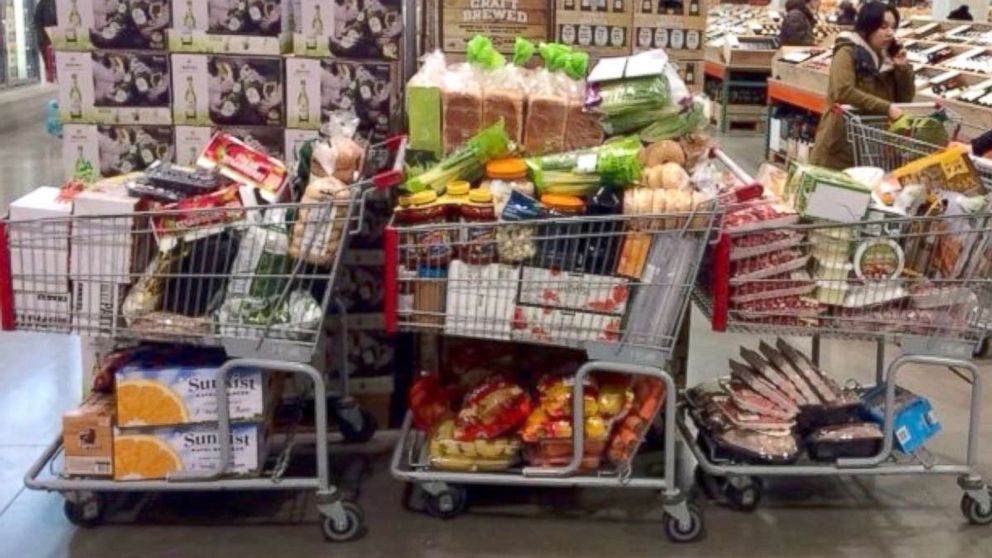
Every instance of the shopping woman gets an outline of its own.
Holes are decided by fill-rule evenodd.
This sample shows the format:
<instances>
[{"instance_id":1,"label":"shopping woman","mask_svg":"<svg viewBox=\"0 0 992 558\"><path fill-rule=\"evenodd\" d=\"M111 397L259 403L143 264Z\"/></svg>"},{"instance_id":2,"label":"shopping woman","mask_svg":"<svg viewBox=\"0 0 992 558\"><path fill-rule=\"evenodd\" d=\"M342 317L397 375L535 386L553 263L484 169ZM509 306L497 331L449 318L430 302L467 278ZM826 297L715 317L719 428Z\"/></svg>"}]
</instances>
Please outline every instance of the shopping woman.
<instances>
[{"instance_id":1,"label":"shopping woman","mask_svg":"<svg viewBox=\"0 0 992 558\"><path fill-rule=\"evenodd\" d=\"M814 28L817 22L816 15L821 0L788 0L786 7L787 13L782 23L779 37L781 46L814 46Z\"/></svg>"},{"instance_id":2,"label":"shopping woman","mask_svg":"<svg viewBox=\"0 0 992 558\"><path fill-rule=\"evenodd\" d=\"M894 6L874 1L863 6L858 14L853 32L841 33L836 40L830 69L826 111L819 126L811 159L812 164L840 170L854 165L853 154L847 138L843 115L830 108L839 105L849 105L862 114L867 115L887 116L894 120L902 115L902 111L893 103L911 102L915 95L914 77L905 49L894 39L900 16Z\"/></svg>"}]
</instances>

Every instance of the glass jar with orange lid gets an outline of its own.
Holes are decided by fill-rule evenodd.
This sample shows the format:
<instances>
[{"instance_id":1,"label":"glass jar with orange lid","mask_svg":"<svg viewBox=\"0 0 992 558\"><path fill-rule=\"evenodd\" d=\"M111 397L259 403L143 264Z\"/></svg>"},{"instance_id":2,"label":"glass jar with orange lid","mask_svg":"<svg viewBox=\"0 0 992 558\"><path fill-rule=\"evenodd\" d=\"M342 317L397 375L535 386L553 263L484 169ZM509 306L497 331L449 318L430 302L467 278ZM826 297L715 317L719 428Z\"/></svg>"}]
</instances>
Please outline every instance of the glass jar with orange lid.
<instances>
[{"instance_id":1,"label":"glass jar with orange lid","mask_svg":"<svg viewBox=\"0 0 992 558\"><path fill-rule=\"evenodd\" d=\"M401 262L407 269L416 269L420 267L446 267L453 256L452 229L443 227L429 227L425 225L441 225L446 223L448 210L446 205L439 203L437 194L431 189L411 194L408 207L399 206L394 212L396 222L401 225L414 227L424 225L423 230L412 230L400 235L400 254Z\"/></svg>"},{"instance_id":2,"label":"glass jar with orange lid","mask_svg":"<svg viewBox=\"0 0 992 558\"><path fill-rule=\"evenodd\" d=\"M460 207L461 222L467 225L462 227L463 235L458 253L460 258L467 263L475 265L483 265L492 263L496 261L496 229L492 224L496 222L496 214L492 194L488 188L481 187L470 191L469 196L469 203L465 204ZM482 223L478 226L467 226L472 223Z\"/></svg>"},{"instance_id":3,"label":"glass jar with orange lid","mask_svg":"<svg viewBox=\"0 0 992 558\"><path fill-rule=\"evenodd\" d=\"M583 223L556 222L543 225L538 228L537 252L536 257L539 266L556 268L564 270L572 271L581 266L581 249L579 245L583 242ZM576 196L557 194L545 194L540 199L541 203L551 212L553 217L569 217L583 215L586 211L586 205L583 199Z\"/></svg>"},{"instance_id":4,"label":"glass jar with orange lid","mask_svg":"<svg viewBox=\"0 0 992 558\"><path fill-rule=\"evenodd\" d=\"M510 197L510 194L514 191L533 197L535 193L535 186L527 177L527 167L523 159L515 158L491 160L486 166L486 178L480 186L488 189L492 193L494 206L496 214L500 215Z\"/></svg>"}]
</instances>

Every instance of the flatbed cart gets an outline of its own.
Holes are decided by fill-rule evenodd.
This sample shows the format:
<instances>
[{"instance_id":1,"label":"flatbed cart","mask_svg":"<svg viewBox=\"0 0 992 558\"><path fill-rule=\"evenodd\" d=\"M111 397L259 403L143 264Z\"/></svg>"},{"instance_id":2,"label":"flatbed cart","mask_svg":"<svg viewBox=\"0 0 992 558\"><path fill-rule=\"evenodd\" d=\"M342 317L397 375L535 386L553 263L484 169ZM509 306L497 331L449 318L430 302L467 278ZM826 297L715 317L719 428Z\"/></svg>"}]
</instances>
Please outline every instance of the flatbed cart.
<instances>
[{"instance_id":1,"label":"flatbed cart","mask_svg":"<svg viewBox=\"0 0 992 558\"><path fill-rule=\"evenodd\" d=\"M326 203L288 203L147 211L133 213L0 222L0 303L3 330L82 334L122 343L155 342L222 348L229 359L215 371L219 457L213 468L173 471L161 480L116 480L63 475L56 471L63 452L61 436L52 442L28 471L24 481L27 488L63 494L67 518L74 524L88 526L100 523L105 495L121 492L313 490L316 494L322 532L328 541L348 541L365 531L364 515L358 503L345 499L330 479L328 448L328 388L321 361L326 343L325 324L347 238L361 228L365 201L375 188L387 188L400 183L406 142L401 136L368 147L364 176ZM314 400L315 476L285 476L293 447L306 436L287 433L283 449L270 469L260 462L256 474L236 476L228 472L232 457L227 379L233 371L247 367L309 380ZM98 305L88 305L80 295L88 282L109 286L110 294L101 293ZM73 304L55 305L46 290L71 288ZM347 378L342 378L342 396L347 397ZM269 265L258 265L256 258L269 258Z\"/></svg>"},{"instance_id":2,"label":"flatbed cart","mask_svg":"<svg viewBox=\"0 0 992 558\"><path fill-rule=\"evenodd\" d=\"M390 464L393 477L417 486L425 496L426 512L440 518L453 518L466 508L466 484L567 487L572 486L627 488L660 491L666 536L674 542L691 542L704 536L703 511L676 486L675 418L677 386L665 368L672 355L702 256L719 225L719 210L699 210L686 213L589 216L541 219L533 221L403 225L396 216L386 232L386 270L387 328L393 331L421 331L452 336L584 349L590 359L575 372L572 400L572 424L584 424L583 380L597 371L652 378L664 384L664 473L660 478L635 474L632 464L645 433L624 461L584 470L585 428L572 428L570 461L562 466L515 466L500 472L449 471L433 467L429 453L429 434L414 427L412 413L408 413ZM611 291L620 276L614 273L627 243L639 243L646 257L645 273L637 272L621 281L631 294L623 316L607 316L567 311L558 313L550 296L536 312L555 316L545 323L533 315L532 294L574 288L573 281L585 282L585 288ZM472 273L460 268L459 258L471 256L480 239L496 240L498 264L479 265ZM434 272L414 272L444 252L455 255L445 276ZM417 293L444 292L447 304L433 305ZM740 170L724 153L714 149L713 156L732 169ZM562 272L546 275L551 267Z\"/></svg>"},{"instance_id":3,"label":"flatbed cart","mask_svg":"<svg viewBox=\"0 0 992 558\"><path fill-rule=\"evenodd\" d=\"M852 223L776 224L723 235L713 251L711 265L712 282L699 286L693 296L715 330L762 335L813 337L813 362L818 366L820 338L876 342L876 386L884 386L883 442L876 455L858 458L841 458L831 462L814 462L804 457L792 465L753 465L718 459L702 441L685 405L677 414L679 430L699 464L697 479L707 489L721 491L732 508L744 511L756 509L761 496L761 477L912 475L955 475L963 492L961 510L970 523L992 524L992 493L976 469L982 378L972 359L987 336L992 296L992 281L987 264L989 240L992 235L992 213L988 208L978 213L916 217L884 215ZM900 370L911 364L945 368L968 383L972 390L967 448L962 461L942 463L926 452L907 455L894 448L894 402ZM732 280L730 271L738 262L744 236L764 234L800 239L788 248L803 257L802 269L827 261L842 262L850 271L824 279L783 281L781 276ZM849 133L859 165L880 166L887 171L937 150L910 139L883 131L878 124L848 113ZM897 269L864 270L847 262L873 247L898 256ZM775 292L779 288L785 292L764 306L734 303L735 297L747 292ZM899 344L902 354L885 367L885 343ZM991 183L988 168L978 167L985 185ZM798 309L789 305L798 297L807 297ZM762 257L761 250L750 250L745 258ZM820 301L810 307L810 297ZM734 209L727 208L727 222Z\"/></svg>"}]
</instances>

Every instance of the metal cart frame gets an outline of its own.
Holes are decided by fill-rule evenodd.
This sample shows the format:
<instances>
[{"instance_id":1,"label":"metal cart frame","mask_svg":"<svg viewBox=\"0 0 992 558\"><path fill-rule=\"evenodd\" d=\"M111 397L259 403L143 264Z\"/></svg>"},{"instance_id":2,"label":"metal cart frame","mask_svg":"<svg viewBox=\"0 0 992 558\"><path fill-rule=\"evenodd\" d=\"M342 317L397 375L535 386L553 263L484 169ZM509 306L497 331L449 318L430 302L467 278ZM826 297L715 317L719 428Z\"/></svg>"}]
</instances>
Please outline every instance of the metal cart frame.
<instances>
[{"instance_id":1,"label":"metal cart frame","mask_svg":"<svg viewBox=\"0 0 992 558\"><path fill-rule=\"evenodd\" d=\"M661 381L666 389L664 405L664 471L661 477L646 477L633 474L631 466L640 446L631 451L630 461L615 468L606 467L590 472L581 470L586 439L584 428L573 428L571 462L559 467L522 466L501 472L453 472L431 468L426 445L427 434L414 428L412 412L404 420L400 438L391 459L391 472L395 478L419 486L426 496L427 512L441 518L452 518L466 508L464 484L564 487L599 487L656 490L660 492L665 518L665 533L674 542L691 542L705 535L703 512L676 484L676 435L677 386L671 375L663 369L670 360L689 304L691 287L684 290L675 309L678 318L655 339L638 339L623 328L614 340L579 340L551 332L547 339L515 339L520 342L572 347L585 349L590 359L576 371L572 391L572 424L584 424L583 379L598 371L653 378ZM473 332L445 331L444 313L426 313L425 324L398 318L395 301L399 293L397 270L403 248L410 250L410 232L437 230L441 225L398 226L394 224L387 231L387 326L394 330L432 331L460 337L490 338L493 319ZM646 234L662 238L676 233L680 240L698 242L687 277L690 284L699 272L706 246L713 240L722 212L706 212L636 215ZM626 225L634 216L570 218L480 225L495 228L504 226L561 227L587 227L593 231L606 229L614 221ZM739 177L747 188L754 190L753 181L722 151L714 149L710 156ZM579 243L588 235L590 243L595 234L568 231L562 242ZM683 223L674 230L655 229L666 222ZM474 285L475 290L486 290L486 285ZM640 230L631 220L630 231ZM673 288L683 279L671 279ZM557 238L549 235L543 241L552 242ZM643 288L653 288L645 282Z\"/></svg>"},{"instance_id":2,"label":"metal cart frame","mask_svg":"<svg viewBox=\"0 0 992 558\"><path fill-rule=\"evenodd\" d=\"M202 336L178 330L151 337L155 340L223 347L229 357L215 372L219 458L214 469L170 474L165 480L120 481L78 477L43 477L43 471L52 468L62 452L61 437L50 444L24 476L26 488L61 493L66 499L64 510L68 519L78 525L93 526L103 517L101 494L121 492L213 491L230 490L313 490L316 494L318 510L322 517L321 529L326 539L333 542L349 541L360 536L365 532L364 512L357 503L346 499L331 482L328 451L328 408L329 394L324 376L313 362L320 361L326 337L323 332L329 306L348 237L362 229L366 200L374 190L392 187L400 183L406 143L404 136L398 136L368 148L370 153L378 149L392 161L351 186L347 198L323 204L276 204L257 211L283 210L312 212L306 220L298 214L296 224L339 226L341 236L327 272L320 274L304 274L304 257L298 258L291 272L285 275L266 275L262 278L281 279L286 282L279 296L280 303L286 301L291 287L297 282L325 281L319 325L300 340L284 333L277 337L271 325L249 327L223 322L216 326L220 333ZM226 380L233 371L245 367L260 368L264 373L279 372L309 379L313 386L315 423L316 469L315 477L282 477L291 455L292 444L287 448L271 477L225 477L232 454L230 435L231 422ZM18 329L18 309L12 305L14 292L11 269L11 241L9 228L24 225L0 221L0 277L8 278L0 295L3 301L2 325L4 330ZM368 415L357 407L348 395L347 373L341 376L341 393L330 397L339 403L343 419L367 420ZM74 313L68 321L74 331L92 332L99 336L109 337L103 323L95 328L79 327ZM151 340L140 331L122 327L122 340L140 341ZM64 332L68 327L30 322L23 329ZM112 232L114 219L134 220L134 215L90 217L91 222L107 221ZM43 225L73 226L72 218L43 220ZM196 209L182 214L209 219L213 209ZM42 274L21 276L22 283L42 279L49 271L46 267ZM309 254L318 238L312 234L300 254ZM343 328L345 324L343 305L335 301L341 314ZM174 277L197 278L195 274L175 273ZM245 227L264 227L260 222L241 225ZM20 250L33 248L29 241ZM342 432L348 440L348 430L342 427ZM343 218L334 212L344 210Z\"/></svg>"},{"instance_id":3,"label":"metal cart frame","mask_svg":"<svg viewBox=\"0 0 992 558\"><path fill-rule=\"evenodd\" d=\"M987 307L981 306L978 317L970 318L964 329L948 327L945 332L938 324L923 334L910 326L873 334L866 328L850 332L838 327L761 324L727 320L727 284L713 288L722 291L722 302L702 288L697 289L694 298L706 315L713 319L714 330L813 337L812 361L818 366L821 337L870 341L876 342L876 385L885 385L885 406L883 416L883 444L877 454L866 458L843 458L831 463L800 462L793 465L749 465L717 460L696 442L696 428L684 404L677 415L678 429L703 472L696 479L709 489L712 484L707 477L721 477L727 479L722 488L730 506L742 511L750 511L756 508L761 495L761 484L757 479L764 476L789 476L955 475L963 492L961 510L966 519L975 524L992 524L992 491L975 469L982 402L982 377L971 358L981 352L978 348L987 341ZM894 449L895 393L901 368L912 364L945 368L971 385L970 412L967 446L963 462L939 463L928 454L908 456ZM937 151L940 147L885 131L885 119L858 116L847 107L841 107L848 127L848 137L854 146L855 157L859 165L880 166L887 171ZM980 305L988 303L988 279L947 279L947 285L975 286L981 290ZM904 353L885 367L885 342L899 343ZM728 261L730 252L730 235L725 235L716 250L715 260ZM986 212L971 218L986 224L968 232L976 235L987 234L992 213ZM984 184L992 186L992 166L977 162ZM965 125L950 118L947 125L952 138ZM909 109L935 110L932 103L902 105ZM885 221L856 223L857 227L885 226ZM901 227L915 220L903 218ZM813 224L798 228L814 229Z\"/></svg>"}]
</instances>

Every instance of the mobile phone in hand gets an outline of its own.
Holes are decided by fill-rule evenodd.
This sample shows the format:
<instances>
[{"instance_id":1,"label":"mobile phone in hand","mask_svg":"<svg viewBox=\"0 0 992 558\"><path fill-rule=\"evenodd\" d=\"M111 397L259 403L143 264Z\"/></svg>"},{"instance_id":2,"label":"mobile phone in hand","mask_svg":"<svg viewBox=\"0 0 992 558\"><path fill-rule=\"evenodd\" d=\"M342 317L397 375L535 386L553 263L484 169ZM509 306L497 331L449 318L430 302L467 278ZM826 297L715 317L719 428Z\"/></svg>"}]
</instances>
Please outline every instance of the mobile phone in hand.
<instances>
[{"instance_id":1,"label":"mobile phone in hand","mask_svg":"<svg viewBox=\"0 0 992 558\"><path fill-rule=\"evenodd\" d=\"M903 50L903 44L896 39L893 39L889 46L887 50L888 55L893 58Z\"/></svg>"}]
</instances>

